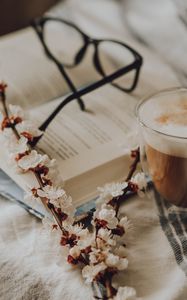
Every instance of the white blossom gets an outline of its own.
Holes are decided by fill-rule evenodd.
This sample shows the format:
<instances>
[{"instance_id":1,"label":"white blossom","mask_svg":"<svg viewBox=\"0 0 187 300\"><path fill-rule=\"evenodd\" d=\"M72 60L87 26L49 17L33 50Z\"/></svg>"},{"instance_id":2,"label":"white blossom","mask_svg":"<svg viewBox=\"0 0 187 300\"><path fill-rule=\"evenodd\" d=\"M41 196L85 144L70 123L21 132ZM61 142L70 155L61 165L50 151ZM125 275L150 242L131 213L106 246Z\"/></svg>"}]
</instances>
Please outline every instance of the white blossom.
<instances>
[{"instance_id":1,"label":"white blossom","mask_svg":"<svg viewBox=\"0 0 187 300\"><path fill-rule=\"evenodd\" d=\"M55 202L55 200L51 201L51 200L49 201L53 204L56 204L56 205L57 207L59 206L61 210L65 212L65 213L69 213L70 215L71 207L72 207L74 211L73 201L72 203L72 198L71 196L67 196L65 193L64 196L56 200L56 203Z\"/></svg>"},{"instance_id":2,"label":"white blossom","mask_svg":"<svg viewBox=\"0 0 187 300\"><path fill-rule=\"evenodd\" d=\"M11 153L17 155L15 154L20 154L25 153L28 149L28 144L27 146L28 141L27 138L23 137L21 137L18 141L15 137L15 139L10 139L8 144L9 150Z\"/></svg>"},{"instance_id":3,"label":"white blossom","mask_svg":"<svg viewBox=\"0 0 187 300\"><path fill-rule=\"evenodd\" d=\"M24 201L34 208L37 202L38 202L38 198L34 196L31 190L27 191L24 195Z\"/></svg>"},{"instance_id":4,"label":"white blossom","mask_svg":"<svg viewBox=\"0 0 187 300\"><path fill-rule=\"evenodd\" d=\"M43 189L39 189L38 188L37 193L39 197L44 197L45 199L45 197L51 200L55 200L65 195L65 193L64 189L59 188L48 185L42 188Z\"/></svg>"},{"instance_id":5,"label":"white blossom","mask_svg":"<svg viewBox=\"0 0 187 300\"><path fill-rule=\"evenodd\" d=\"M60 208L63 213L67 214L69 218L68 221L66 218L66 222L71 223L72 220L71 219L73 216L75 212L75 209L73 204L72 199L69 195L68 197L66 193L64 190L64 189L47 185L41 189L37 189L37 193L39 197L43 198L47 198L51 204L53 204L56 208Z\"/></svg>"},{"instance_id":6,"label":"white blossom","mask_svg":"<svg viewBox=\"0 0 187 300\"><path fill-rule=\"evenodd\" d=\"M97 210L95 215L97 219L103 220L107 222L107 227L110 229L116 228L117 224L118 224L118 220L115 215L116 215L116 211L114 210L112 206L104 204L103 204L101 208L102 209L98 211Z\"/></svg>"},{"instance_id":7,"label":"white blossom","mask_svg":"<svg viewBox=\"0 0 187 300\"><path fill-rule=\"evenodd\" d=\"M137 185L140 191L141 190L142 190L146 188L147 184L145 174L142 172L137 173L133 178L132 176L131 181L132 183Z\"/></svg>"},{"instance_id":8,"label":"white blossom","mask_svg":"<svg viewBox=\"0 0 187 300\"><path fill-rule=\"evenodd\" d=\"M57 163L56 159L47 159L45 165L49 168L53 168L51 169L57 168Z\"/></svg>"},{"instance_id":9,"label":"white blossom","mask_svg":"<svg viewBox=\"0 0 187 300\"><path fill-rule=\"evenodd\" d=\"M65 227L65 228L69 233L71 236L72 234L77 236L80 239L84 239L88 236L89 232L87 228L84 229L82 225L77 225L79 224L74 225L70 225L68 223Z\"/></svg>"},{"instance_id":10,"label":"white blossom","mask_svg":"<svg viewBox=\"0 0 187 300\"><path fill-rule=\"evenodd\" d=\"M128 259L126 258L119 258L119 261L117 265L116 266L117 269L121 271L127 269L128 265Z\"/></svg>"},{"instance_id":11,"label":"white blossom","mask_svg":"<svg viewBox=\"0 0 187 300\"><path fill-rule=\"evenodd\" d=\"M60 207L61 211L67 215L69 217L63 221L63 226L68 225L72 225L74 221L74 217L76 209L75 208L72 202L72 198L69 196L65 195L65 197L59 199L60 203ZM65 204L64 202L66 198L67 200L67 201ZM58 199L57 200L58 202Z\"/></svg>"},{"instance_id":12,"label":"white blossom","mask_svg":"<svg viewBox=\"0 0 187 300\"><path fill-rule=\"evenodd\" d=\"M26 117L26 113L25 112L20 106L16 105L9 104L9 106L10 114L14 117L21 117L19 118L24 119Z\"/></svg>"},{"instance_id":13,"label":"white blossom","mask_svg":"<svg viewBox=\"0 0 187 300\"><path fill-rule=\"evenodd\" d=\"M125 258L127 253L127 251L125 247L120 245L119 247L114 249L114 254L115 254L121 257L121 258Z\"/></svg>"},{"instance_id":14,"label":"white blossom","mask_svg":"<svg viewBox=\"0 0 187 300\"><path fill-rule=\"evenodd\" d=\"M107 266L112 267L116 267L118 265L119 261L119 256L115 255L111 253L109 253L105 261Z\"/></svg>"},{"instance_id":15,"label":"white blossom","mask_svg":"<svg viewBox=\"0 0 187 300\"><path fill-rule=\"evenodd\" d=\"M109 200L114 197L117 197L123 195L124 191L123 190L128 186L127 182L122 182L124 183L114 183L106 184L102 187L98 187L98 191L100 192L100 198L104 199L105 200Z\"/></svg>"},{"instance_id":16,"label":"white blossom","mask_svg":"<svg viewBox=\"0 0 187 300\"><path fill-rule=\"evenodd\" d=\"M75 208L73 204L72 198L71 196L67 196L67 194L64 195L64 196L56 200L59 201L59 204L62 211L70 216L73 216L75 212Z\"/></svg>"},{"instance_id":17,"label":"white blossom","mask_svg":"<svg viewBox=\"0 0 187 300\"><path fill-rule=\"evenodd\" d=\"M132 227L131 224L131 223L128 219L126 215L124 218L123 216L120 220L118 225L122 227L124 229L125 233Z\"/></svg>"},{"instance_id":18,"label":"white blossom","mask_svg":"<svg viewBox=\"0 0 187 300\"><path fill-rule=\"evenodd\" d=\"M94 246L91 250L91 251L89 254L89 260L91 265L94 265L102 262L105 263L106 266L109 267L115 268L120 271L126 269L128 266L128 261L126 257L120 257L119 255L112 253L110 249L108 248L104 249L94 248Z\"/></svg>"},{"instance_id":19,"label":"white blossom","mask_svg":"<svg viewBox=\"0 0 187 300\"><path fill-rule=\"evenodd\" d=\"M44 164L47 157L47 155L44 155L38 154L36 150L32 150L28 155L26 155L19 160L18 162L18 166L22 169L26 171L30 169L30 168L34 168L40 164Z\"/></svg>"},{"instance_id":20,"label":"white blossom","mask_svg":"<svg viewBox=\"0 0 187 300\"><path fill-rule=\"evenodd\" d=\"M128 262L127 258L121 258L117 255L112 254L114 253L109 253L106 258L105 262L108 267L112 267L117 269L121 271L122 270L126 269L128 266Z\"/></svg>"},{"instance_id":21,"label":"white blossom","mask_svg":"<svg viewBox=\"0 0 187 300\"><path fill-rule=\"evenodd\" d=\"M136 290L134 288L130 287L126 287L128 286L124 287L119 287L116 295L113 299L114 300L138 300L138 298L136 296Z\"/></svg>"},{"instance_id":22,"label":"white blossom","mask_svg":"<svg viewBox=\"0 0 187 300\"><path fill-rule=\"evenodd\" d=\"M95 241L95 237L93 233L86 232L86 234L82 234L80 238L78 240L77 244L81 250L85 249L92 246L93 244L94 246Z\"/></svg>"},{"instance_id":23,"label":"white blossom","mask_svg":"<svg viewBox=\"0 0 187 300\"><path fill-rule=\"evenodd\" d=\"M93 248L92 249L92 250L89 254L89 260L90 264L97 264L97 263L102 261L104 260L102 256L102 259L100 259L101 249Z\"/></svg>"},{"instance_id":24,"label":"white blossom","mask_svg":"<svg viewBox=\"0 0 187 300\"><path fill-rule=\"evenodd\" d=\"M109 249L108 248L104 249L101 249L96 247L92 247L91 252L89 254L89 259L91 264L96 264L101 262L105 262L106 259L109 253Z\"/></svg>"},{"instance_id":25,"label":"white blossom","mask_svg":"<svg viewBox=\"0 0 187 300\"><path fill-rule=\"evenodd\" d=\"M51 180L52 180L53 184L53 185L58 186L59 186L63 187L64 185L64 184L61 172L59 172L59 169L57 164L56 159L48 159L47 161L46 159L45 166L48 167L49 171L47 175L45 177Z\"/></svg>"},{"instance_id":26,"label":"white blossom","mask_svg":"<svg viewBox=\"0 0 187 300\"><path fill-rule=\"evenodd\" d=\"M111 234L111 230L109 230L106 228L100 228L97 234L97 244L99 248L102 248L108 246L115 246L116 244L116 242Z\"/></svg>"},{"instance_id":27,"label":"white blossom","mask_svg":"<svg viewBox=\"0 0 187 300\"><path fill-rule=\"evenodd\" d=\"M52 180L53 184L53 185L58 186L59 186L63 187L64 183L63 180L62 175L59 171L56 159L49 159L49 157L47 156L45 161L45 165L49 170L48 174L45 177L51 180Z\"/></svg>"},{"instance_id":28,"label":"white blossom","mask_svg":"<svg viewBox=\"0 0 187 300\"><path fill-rule=\"evenodd\" d=\"M74 247L70 248L69 253L74 259L78 258L80 256L81 252L81 250L79 246L75 245Z\"/></svg>"},{"instance_id":29,"label":"white blossom","mask_svg":"<svg viewBox=\"0 0 187 300\"><path fill-rule=\"evenodd\" d=\"M24 132L28 132L30 134L34 137L35 137L39 136L43 134L43 132L38 129L37 125L36 125L32 122L29 120L26 120L22 121L23 122L17 124L16 127L16 128L20 134Z\"/></svg>"},{"instance_id":30,"label":"white blossom","mask_svg":"<svg viewBox=\"0 0 187 300\"><path fill-rule=\"evenodd\" d=\"M104 271L107 267L102 261L101 263L94 265L89 265L85 266L82 270L82 274L83 278L85 278L87 283L89 283L93 282L95 278L100 272Z\"/></svg>"},{"instance_id":31,"label":"white blossom","mask_svg":"<svg viewBox=\"0 0 187 300\"><path fill-rule=\"evenodd\" d=\"M16 138L14 132L13 134L12 128L3 128L5 129L1 132L2 136L4 139L5 144L7 145L11 142L14 142Z\"/></svg>"}]
</instances>

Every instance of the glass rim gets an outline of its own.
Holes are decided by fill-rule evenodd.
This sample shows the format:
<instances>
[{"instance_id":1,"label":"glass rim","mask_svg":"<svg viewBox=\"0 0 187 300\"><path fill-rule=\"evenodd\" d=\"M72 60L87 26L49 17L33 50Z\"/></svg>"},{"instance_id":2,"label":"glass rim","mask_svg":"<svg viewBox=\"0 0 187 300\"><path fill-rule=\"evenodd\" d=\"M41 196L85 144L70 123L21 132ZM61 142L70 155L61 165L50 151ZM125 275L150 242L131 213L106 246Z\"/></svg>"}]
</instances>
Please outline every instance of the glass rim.
<instances>
[{"instance_id":1,"label":"glass rim","mask_svg":"<svg viewBox=\"0 0 187 300\"><path fill-rule=\"evenodd\" d=\"M172 138L180 140L187 140L187 137L182 137L165 133L164 133L161 131L153 128L145 123L140 116L139 112L141 107L148 101L155 97L155 98L160 96L163 95L171 93L186 92L187 94L187 88L183 87L174 87L166 89L153 93L143 98L136 106L135 111L136 119L138 120L139 124L148 129L158 134L163 136Z\"/></svg>"}]
</instances>

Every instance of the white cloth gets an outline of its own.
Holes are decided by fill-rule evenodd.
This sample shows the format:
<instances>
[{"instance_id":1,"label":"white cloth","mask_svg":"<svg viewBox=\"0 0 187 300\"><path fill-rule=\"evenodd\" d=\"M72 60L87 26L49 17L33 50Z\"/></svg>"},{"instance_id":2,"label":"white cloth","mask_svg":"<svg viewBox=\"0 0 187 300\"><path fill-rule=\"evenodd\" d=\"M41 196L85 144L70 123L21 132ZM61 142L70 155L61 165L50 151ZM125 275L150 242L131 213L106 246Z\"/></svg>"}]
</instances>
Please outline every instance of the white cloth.
<instances>
[{"instance_id":1,"label":"white cloth","mask_svg":"<svg viewBox=\"0 0 187 300\"><path fill-rule=\"evenodd\" d=\"M92 299L92 292L90 287L85 285L78 272L63 261L61 265L57 264L53 254L54 242L43 235L41 223L15 204L9 202L1 197L0 204L0 282L0 300L33 300L37 299L46 300L67 300ZM187 300L186 255L184 243L186 236L184 225L187 221L183 215L183 228L184 236L177 236L174 218L182 218L181 215L168 214L168 207L160 200L140 199L136 197L131 199L124 205L123 209L134 225L133 235L127 242L129 268L116 279L124 285L136 287L138 296L146 300ZM140 84L134 94L137 98L151 92L179 84L170 67L157 56L147 49L131 36L124 24L125 12L121 8L120 3L110 0L70 0L62 4L62 11L57 8L53 10L81 26L86 31L94 36L113 37L124 40L141 53L144 58L144 65L142 71ZM178 240L172 248L171 245L173 240Z\"/></svg>"},{"instance_id":2,"label":"white cloth","mask_svg":"<svg viewBox=\"0 0 187 300\"><path fill-rule=\"evenodd\" d=\"M186 11L187 5L184 0L164 0L166 1L159 0L155 1L145 0L140 1L136 0L127 0L123 2L123 6L126 23L132 34L142 42L151 48L157 51L158 54L166 61L170 64L177 75L182 85L187 87L187 63L185 56L187 49L187 40L186 36L187 24L187 18Z\"/></svg>"}]
</instances>

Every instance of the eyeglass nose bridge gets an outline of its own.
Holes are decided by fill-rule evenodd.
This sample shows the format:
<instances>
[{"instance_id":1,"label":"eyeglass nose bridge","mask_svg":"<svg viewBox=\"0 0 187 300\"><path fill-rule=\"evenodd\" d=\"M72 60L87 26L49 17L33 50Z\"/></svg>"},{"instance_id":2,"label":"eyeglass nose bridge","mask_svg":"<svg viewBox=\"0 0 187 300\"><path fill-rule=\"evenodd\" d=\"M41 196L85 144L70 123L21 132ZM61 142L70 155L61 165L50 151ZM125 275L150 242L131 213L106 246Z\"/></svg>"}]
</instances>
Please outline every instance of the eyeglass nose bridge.
<instances>
[{"instance_id":1,"label":"eyeglass nose bridge","mask_svg":"<svg viewBox=\"0 0 187 300\"><path fill-rule=\"evenodd\" d=\"M97 45L98 44L100 40L99 39L95 39L84 34L84 40L86 44L92 44Z\"/></svg>"},{"instance_id":2,"label":"eyeglass nose bridge","mask_svg":"<svg viewBox=\"0 0 187 300\"><path fill-rule=\"evenodd\" d=\"M89 45L93 45L95 49L95 53L96 52L98 43L99 43L99 40L96 40L85 35L84 38L85 45L84 43L84 45L79 51L75 57L74 64L75 62L75 65L79 64L82 60L84 57L89 46Z\"/></svg>"},{"instance_id":3,"label":"eyeglass nose bridge","mask_svg":"<svg viewBox=\"0 0 187 300\"><path fill-rule=\"evenodd\" d=\"M89 38L88 36L87 41L89 44L93 44L94 43L94 39L90 37Z\"/></svg>"}]
</instances>

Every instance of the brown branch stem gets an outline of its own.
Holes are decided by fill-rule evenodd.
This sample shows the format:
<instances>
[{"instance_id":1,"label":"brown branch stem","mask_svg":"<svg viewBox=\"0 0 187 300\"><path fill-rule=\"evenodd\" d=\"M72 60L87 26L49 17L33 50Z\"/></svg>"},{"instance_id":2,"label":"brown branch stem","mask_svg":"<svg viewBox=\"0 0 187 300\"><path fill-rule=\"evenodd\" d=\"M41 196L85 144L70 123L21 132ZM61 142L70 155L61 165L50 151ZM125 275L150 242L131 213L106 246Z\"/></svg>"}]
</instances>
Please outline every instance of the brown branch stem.
<instances>
[{"instance_id":1,"label":"brown branch stem","mask_svg":"<svg viewBox=\"0 0 187 300\"><path fill-rule=\"evenodd\" d=\"M112 277L110 276L109 278L108 276L105 282L106 294L106 299L109 299L114 298L112 297L116 294L116 290L113 288L112 283Z\"/></svg>"},{"instance_id":2,"label":"brown branch stem","mask_svg":"<svg viewBox=\"0 0 187 300\"><path fill-rule=\"evenodd\" d=\"M44 198L42 198L41 201L45 208L51 212L59 227L63 233L65 233L67 232L63 229L61 220L59 219L57 214L54 209L55 208L50 208L47 206L46 199ZM1 100L3 107L5 118L6 116L9 120L9 114L8 109L6 103L6 97L4 92L1 92L0 94ZM38 173L33 170L31 172L34 174L37 180L40 187L43 188L44 186L43 182L42 181L41 177ZM19 133L13 124L12 127L11 127L17 139L18 139L19 141L20 137ZM31 152L32 148L28 143L29 150L30 150Z\"/></svg>"},{"instance_id":3,"label":"brown branch stem","mask_svg":"<svg viewBox=\"0 0 187 300\"><path fill-rule=\"evenodd\" d=\"M129 172L125 180L126 181L128 182L132 177L134 173L136 170L137 166L140 161L140 149L138 148L134 151L133 151L135 154L135 158L132 164L131 164Z\"/></svg>"}]
</instances>

